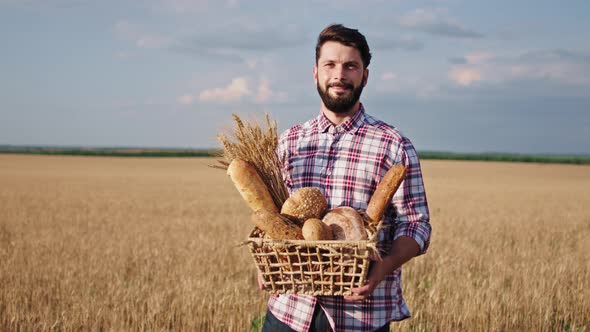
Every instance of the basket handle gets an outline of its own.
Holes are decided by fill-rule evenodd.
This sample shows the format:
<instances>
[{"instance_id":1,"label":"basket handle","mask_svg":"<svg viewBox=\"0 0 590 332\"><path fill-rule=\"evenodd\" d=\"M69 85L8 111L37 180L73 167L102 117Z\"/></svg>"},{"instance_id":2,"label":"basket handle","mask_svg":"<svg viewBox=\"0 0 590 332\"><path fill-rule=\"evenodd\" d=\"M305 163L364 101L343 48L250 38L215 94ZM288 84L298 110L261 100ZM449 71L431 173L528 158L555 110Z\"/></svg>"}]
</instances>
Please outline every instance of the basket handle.
<instances>
[{"instance_id":1,"label":"basket handle","mask_svg":"<svg viewBox=\"0 0 590 332\"><path fill-rule=\"evenodd\" d=\"M236 245L236 247L240 247L251 244L255 244L257 247L261 247L262 245L262 238L249 238L248 240L244 241L241 242Z\"/></svg>"}]
</instances>

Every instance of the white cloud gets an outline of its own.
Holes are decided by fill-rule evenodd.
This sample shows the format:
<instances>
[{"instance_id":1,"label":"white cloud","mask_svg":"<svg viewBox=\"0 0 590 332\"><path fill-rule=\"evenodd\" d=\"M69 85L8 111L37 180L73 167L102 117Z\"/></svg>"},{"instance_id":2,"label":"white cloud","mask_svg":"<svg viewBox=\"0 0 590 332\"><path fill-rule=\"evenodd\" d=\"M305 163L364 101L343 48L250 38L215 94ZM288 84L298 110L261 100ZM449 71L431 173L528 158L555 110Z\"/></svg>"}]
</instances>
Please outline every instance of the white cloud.
<instances>
[{"instance_id":1,"label":"white cloud","mask_svg":"<svg viewBox=\"0 0 590 332\"><path fill-rule=\"evenodd\" d=\"M544 79L554 80L563 83L575 85L590 85L590 77L587 75L590 74L590 67L584 67L576 64L559 62L557 63L549 63L538 65L529 65L523 64L511 67L510 72L513 78L521 78Z\"/></svg>"},{"instance_id":2,"label":"white cloud","mask_svg":"<svg viewBox=\"0 0 590 332\"><path fill-rule=\"evenodd\" d=\"M231 83L225 87L217 88L205 89L199 93L199 100L203 102L231 102L240 100L245 97L251 95L250 89L248 85L248 80L243 77L238 77L233 79L232 79Z\"/></svg>"},{"instance_id":3,"label":"white cloud","mask_svg":"<svg viewBox=\"0 0 590 332\"><path fill-rule=\"evenodd\" d=\"M258 59L254 58L249 58L244 60L247 67L251 69L252 69L256 68L259 62Z\"/></svg>"},{"instance_id":4,"label":"white cloud","mask_svg":"<svg viewBox=\"0 0 590 332\"><path fill-rule=\"evenodd\" d=\"M259 84L258 88L258 92L256 97L256 101L262 103L266 102L271 98L272 94L273 94L269 84L268 80L264 79L262 79Z\"/></svg>"},{"instance_id":5,"label":"white cloud","mask_svg":"<svg viewBox=\"0 0 590 332\"><path fill-rule=\"evenodd\" d=\"M440 81L435 72L429 72L422 75L407 75L390 72L384 72L379 78L379 80L373 82L375 91L382 96L389 96L393 94L408 96L413 96L422 99L428 99L442 96L439 83Z\"/></svg>"},{"instance_id":6,"label":"white cloud","mask_svg":"<svg viewBox=\"0 0 590 332\"><path fill-rule=\"evenodd\" d=\"M453 82L463 86L469 86L479 81L497 84L511 81L524 80L543 80L561 84L584 86L590 86L590 57L565 51L536 51L517 54L500 55L487 52L473 52L464 56L466 64L460 65L453 65L450 69L448 75Z\"/></svg>"},{"instance_id":7,"label":"white cloud","mask_svg":"<svg viewBox=\"0 0 590 332\"><path fill-rule=\"evenodd\" d=\"M477 38L484 37L479 33L465 27L456 20L450 17L445 11L440 9L419 8L402 16L397 20L399 24L404 27L422 31L432 34L458 38Z\"/></svg>"},{"instance_id":8,"label":"white cloud","mask_svg":"<svg viewBox=\"0 0 590 332\"><path fill-rule=\"evenodd\" d=\"M461 98L467 89L473 93L500 93L504 96L513 94L546 95L586 95L590 84L590 55L583 53L564 50L548 50L520 52L505 50L475 50L453 58L449 66L414 72L409 72L404 68L400 68L400 72L386 71L380 73L373 85L377 93L385 95L393 93L404 95L411 95L422 98ZM521 90L513 90L516 85Z\"/></svg>"},{"instance_id":9,"label":"white cloud","mask_svg":"<svg viewBox=\"0 0 590 332\"><path fill-rule=\"evenodd\" d=\"M283 24L257 20L252 18L230 17L226 20L217 20L196 30L190 35L177 39L170 49L178 52L234 61L245 61L251 57L253 53L260 52L267 54L278 50L297 47L307 41L305 31L301 25L287 23Z\"/></svg>"},{"instance_id":10,"label":"white cloud","mask_svg":"<svg viewBox=\"0 0 590 332\"><path fill-rule=\"evenodd\" d=\"M177 101L181 104L184 105L192 105L194 101L194 96L190 95L186 94L188 95L185 95L178 97Z\"/></svg>"},{"instance_id":11,"label":"white cloud","mask_svg":"<svg viewBox=\"0 0 590 332\"><path fill-rule=\"evenodd\" d=\"M463 86L468 86L474 83L483 79L482 74L477 68L470 67L466 66L455 66L451 68L449 73L449 77L456 83Z\"/></svg>"},{"instance_id":12,"label":"white cloud","mask_svg":"<svg viewBox=\"0 0 590 332\"><path fill-rule=\"evenodd\" d=\"M258 92L256 96L255 101L259 103L276 102L282 102L286 101L288 96L286 92L278 91L280 92L274 91L271 89L269 80L265 78L261 78L258 85Z\"/></svg>"},{"instance_id":13,"label":"white cloud","mask_svg":"<svg viewBox=\"0 0 590 332\"><path fill-rule=\"evenodd\" d=\"M489 52L485 52L481 51L479 52L474 52L467 55L466 54L465 58L469 64L480 64L488 61L494 58L496 56L495 55Z\"/></svg>"},{"instance_id":14,"label":"white cloud","mask_svg":"<svg viewBox=\"0 0 590 332\"><path fill-rule=\"evenodd\" d=\"M245 77L237 77L232 79L228 85L223 87L217 87L202 89L197 95L187 94L182 95L177 98L178 103L184 105L191 105L197 101L205 103L230 103L241 102L261 104L276 103L285 103L288 99L288 93L283 91L277 91L272 88L271 81L265 77L255 80L249 79Z\"/></svg>"},{"instance_id":15,"label":"white cloud","mask_svg":"<svg viewBox=\"0 0 590 332\"><path fill-rule=\"evenodd\" d=\"M400 18L399 22L403 25L409 27L415 27L422 26L431 25L439 21L438 15L433 11L429 9L422 9L418 8L411 12L407 13Z\"/></svg>"},{"instance_id":16,"label":"white cloud","mask_svg":"<svg viewBox=\"0 0 590 332\"><path fill-rule=\"evenodd\" d=\"M391 72L384 72L381 76L381 80L383 81L387 81L395 79L398 76L395 73Z\"/></svg>"}]
</instances>

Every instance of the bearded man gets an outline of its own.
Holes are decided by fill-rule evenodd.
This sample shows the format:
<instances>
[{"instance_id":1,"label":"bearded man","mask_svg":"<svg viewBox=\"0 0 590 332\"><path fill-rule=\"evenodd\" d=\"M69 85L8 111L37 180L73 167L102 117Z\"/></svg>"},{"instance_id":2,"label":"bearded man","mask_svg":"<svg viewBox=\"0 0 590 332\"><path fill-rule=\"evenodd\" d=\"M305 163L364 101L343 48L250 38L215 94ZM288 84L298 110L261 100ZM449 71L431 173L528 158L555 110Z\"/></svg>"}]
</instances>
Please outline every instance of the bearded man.
<instances>
[{"instance_id":1,"label":"bearded man","mask_svg":"<svg viewBox=\"0 0 590 332\"><path fill-rule=\"evenodd\" d=\"M406 177L395 194L384 217L383 226L378 238L378 247L384 260L372 262L366 285L352 290L353 296L313 296L289 294L270 297L263 331L389 331L389 323L411 317L403 297L401 283L402 265L414 257L425 253L429 245L431 230L428 208L418 156L410 140L394 127L367 114L360 100L362 92L368 81L371 54L365 37L357 30L338 25L330 25L320 33L316 46L316 63L313 70L313 76L321 101L320 114L308 121L290 128L280 136L278 153L285 159L283 176L290 194L302 187L318 187L327 199L330 209L342 206L365 209L380 180L393 165L402 164L408 169Z\"/></svg>"}]
</instances>

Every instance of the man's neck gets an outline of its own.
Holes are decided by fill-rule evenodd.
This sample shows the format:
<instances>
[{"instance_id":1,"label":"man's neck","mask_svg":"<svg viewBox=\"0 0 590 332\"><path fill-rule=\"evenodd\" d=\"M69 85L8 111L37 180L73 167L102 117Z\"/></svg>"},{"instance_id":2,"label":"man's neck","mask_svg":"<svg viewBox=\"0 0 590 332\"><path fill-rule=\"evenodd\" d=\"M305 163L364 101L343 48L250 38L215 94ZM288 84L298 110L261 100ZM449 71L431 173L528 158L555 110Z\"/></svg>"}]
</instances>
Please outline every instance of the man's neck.
<instances>
[{"instance_id":1,"label":"man's neck","mask_svg":"<svg viewBox=\"0 0 590 332\"><path fill-rule=\"evenodd\" d=\"M342 113L335 113L328 109L326 107L322 102L321 111L326 117L333 125L337 126L347 121L353 117L360 109L360 102L357 102L348 112Z\"/></svg>"}]
</instances>

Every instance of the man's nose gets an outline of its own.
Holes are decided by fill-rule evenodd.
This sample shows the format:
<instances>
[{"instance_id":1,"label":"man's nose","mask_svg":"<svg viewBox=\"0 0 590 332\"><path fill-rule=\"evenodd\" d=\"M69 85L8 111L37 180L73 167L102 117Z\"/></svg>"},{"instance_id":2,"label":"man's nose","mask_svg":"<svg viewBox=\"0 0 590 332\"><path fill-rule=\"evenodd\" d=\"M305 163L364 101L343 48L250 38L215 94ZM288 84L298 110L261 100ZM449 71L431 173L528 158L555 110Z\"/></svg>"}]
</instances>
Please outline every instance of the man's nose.
<instances>
[{"instance_id":1,"label":"man's nose","mask_svg":"<svg viewBox=\"0 0 590 332\"><path fill-rule=\"evenodd\" d=\"M346 78L346 76L345 67L342 65L337 65L334 67L333 74L333 79L340 80L342 80Z\"/></svg>"}]
</instances>

